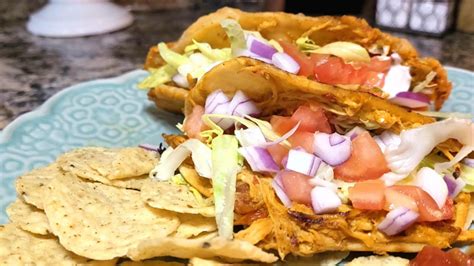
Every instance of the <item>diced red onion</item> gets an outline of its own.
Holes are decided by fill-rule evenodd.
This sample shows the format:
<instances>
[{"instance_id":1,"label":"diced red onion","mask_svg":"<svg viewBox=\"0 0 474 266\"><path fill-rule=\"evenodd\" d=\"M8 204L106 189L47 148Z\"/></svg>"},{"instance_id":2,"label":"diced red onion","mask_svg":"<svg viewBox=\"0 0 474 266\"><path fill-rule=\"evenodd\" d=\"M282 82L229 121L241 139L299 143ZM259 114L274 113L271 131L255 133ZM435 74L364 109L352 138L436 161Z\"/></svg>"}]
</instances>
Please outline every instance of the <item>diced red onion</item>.
<instances>
[{"instance_id":1,"label":"diced red onion","mask_svg":"<svg viewBox=\"0 0 474 266\"><path fill-rule=\"evenodd\" d=\"M272 57L272 61L273 65L280 69L290 73L295 74L299 72L300 66L292 57L285 53L279 52L275 53L274 53Z\"/></svg>"},{"instance_id":2,"label":"diced red onion","mask_svg":"<svg viewBox=\"0 0 474 266\"><path fill-rule=\"evenodd\" d=\"M404 106L410 108L419 108L428 106L430 101L429 97L421 93L412 92L408 91L403 91L405 92L400 92L395 95L397 96L389 100L399 105Z\"/></svg>"},{"instance_id":3,"label":"diced red onion","mask_svg":"<svg viewBox=\"0 0 474 266\"><path fill-rule=\"evenodd\" d=\"M239 90L235 94L230 102L229 107L228 114L237 116L242 117L246 115L258 115L260 112L255 103L246 96L243 92Z\"/></svg>"},{"instance_id":4,"label":"diced red onion","mask_svg":"<svg viewBox=\"0 0 474 266\"><path fill-rule=\"evenodd\" d=\"M274 55L277 51L275 48L268 44L256 38L251 38L251 42L249 46L249 50L253 53L264 58L271 59L272 59L273 53Z\"/></svg>"},{"instance_id":5,"label":"diced red onion","mask_svg":"<svg viewBox=\"0 0 474 266\"><path fill-rule=\"evenodd\" d=\"M280 170L278 166L274 161L271 155L266 149L261 147L252 146L250 147L245 147L239 148L239 153L244 157L251 167L252 170L256 172L277 172Z\"/></svg>"},{"instance_id":6,"label":"diced red onion","mask_svg":"<svg viewBox=\"0 0 474 266\"><path fill-rule=\"evenodd\" d=\"M205 113L208 114L227 114L227 105L230 101L230 99L221 91L223 90L217 90L208 95L208 96L205 103Z\"/></svg>"},{"instance_id":7,"label":"diced red onion","mask_svg":"<svg viewBox=\"0 0 474 266\"><path fill-rule=\"evenodd\" d=\"M378 225L378 229L386 234L390 236L395 235L405 230L410 227L414 223L415 223L419 216L419 214L407 208L403 207L398 207L388 213L384 220Z\"/></svg>"},{"instance_id":8,"label":"diced red onion","mask_svg":"<svg viewBox=\"0 0 474 266\"><path fill-rule=\"evenodd\" d=\"M350 140L352 140L356 137L362 133L367 132L367 130L358 126L356 126L346 133L345 136L350 138Z\"/></svg>"},{"instance_id":9,"label":"diced red onion","mask_svg":"<svg viewBox=\"0 0 474 266\"><path fill-rule=\"evenodd\" d=\"M160 147L156 145L149 144L143 143L145 144L141 144L137 146L146 150L155 152L159 152L161 148Z\"/></svg>"},{"instance_id":10,"label":"diced red onion","mask_svg":"<svg viewBox=\"0 0 474 266\"><path fill-rule=\"evenodd\" d=\"M454 199L461 191L464 187L467 184L460 178L455 179L453 176L449 175L450 176L446 175L443 178L447 186L448 190L448 196Z\"/></svg>"},{"instance_id":11,"label":"diced red onion","mask_svg":"<svg viewBox=\"0 0 474 266\"><path fill-rule=\"evenodd\" d=\"M321 163L321 159L320 159L314 155L301 150L291 149L289 152L287 162L285 166L286 170L290 170L306 175L311 176L315 175Z\"/></svg>"},{"instance_id":12,"label":"diced red onion","mask_svg":"<svg viewBox=\"0 0 474 266\"><path fill-rule=\"evenodd\" d=\"M284 191L283 186L280 179L279 181L277 178L281 175L278 174L272 181L272 186L275 191L276 194L285 207L290 208L292 204L291 201Z\"/></svg>"},{"instance_id":13,"label":"diced red onion","mask_svg":"<svg viewBox=\"0 0 474 266\"><path fill-rule=\"evenodd\" d=\"M273 64L272 63L271 59L268 59L264 57L258 55L254 53L247 49L246 50L242 50L238 52L237 56L243 56L248 57L262 61L269 64Z\"/></svg>"},{"instance_id":14,"label":"diced red onion","mask_svg":"<svg viewBox=\"0 0 474 266\"><path fill-rule=\"evenodd\" d=\"M464 164L470 167L474 167L474 159L468 158L466 158L462 161L463 163Z\"/></svg>"},{"instance_id":15,"label":"diced red onion","mask_svg":"<svg viewBox=\"0 0 474 266\"><path fill-rule=\"evenodd\" d=\"M336 192L335 192L329 188L323 187L316 187L312 189L311 194L312 207L316 214L322 214L336 211L337 209L342 203Z\"/></svg>"},{"instance_id":16,"label":"diced red onion","mask_svg":"<svg viewBox=\"0 0 474 266\"><path fill-rule=\"evenodd\" d=\"M286 167L288 160L288 155L285 155L282 160L281 163L283 166L284 167Z\"/></svg>"},{"instance_id":17,"label":"diced red onion","mask_svg":"<svg viewBox=\"0 0 474 266\"><path fill-rule=\"evenodd\" d=\"M339 133L328 134L319 132L314 134L314 146L315 154L325 162L330 165L333 166L341 164L347 160L350 156L351 152L351 142L348 138L338 134Z\"/></svg>"},{"instance_id":18,"label":"diced red onion","mask_svg":"<svg viewBox=\"0 0 474 266\"><path fill-rule=\"evenodd\" d=\"M440 210L444 205L448 196L448 188L442 176L432 169L428 167L422 167L418 172L414 180L414 184L422 189L430 195L437 204Z\"/></svg>"},{"instance_id":19,"label":"diced red onion","mask_svg":"<svg viewBox=\"0 0 474 266\"><path fill-rule=\"evenodd\" d=\"M267 143L265 137L260 129L261 128L255 127L245 129L235 130L234 134L239 141L242 147L255 146L259 146L263 145Z\"/></svg>"}]
</instances>

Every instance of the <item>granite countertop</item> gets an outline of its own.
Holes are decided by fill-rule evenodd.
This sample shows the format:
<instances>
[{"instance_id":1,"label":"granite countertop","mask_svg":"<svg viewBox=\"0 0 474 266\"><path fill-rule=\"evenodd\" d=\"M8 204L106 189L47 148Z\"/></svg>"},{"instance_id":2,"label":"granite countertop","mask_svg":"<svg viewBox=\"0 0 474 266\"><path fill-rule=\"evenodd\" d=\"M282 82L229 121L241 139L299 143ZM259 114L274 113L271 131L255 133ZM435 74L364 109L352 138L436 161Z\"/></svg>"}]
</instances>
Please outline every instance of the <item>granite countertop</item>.
<instances>
[{"instance_id":1,"label":"granite countertop","mask_svg":"<svg viewBox=\"0 0 474 266\"><path fill-rule=\"evenodd\" d=\"M6 12L7 8L4 3L0 4L0 129L4 128L7 124L20 115L37 107L55 93L71 85L84 81L100 78L113 77L135 69L141 68L148 49L159 41L170 41L176 39L184 29L198 17L210 11L205 9L183 10L141 13L134 13L135 21L133 25L121 31L104 35L81 38L59 39L36 37L26 31L25 26L27 15L45 1L36 1L36 6L19 8ZM419 50L422 55L439 58L443 64L468 69L474 71L474 61L472 57L474 50L474 34L468 34L456 32L448 35L441 39L409 35L400 35L409 39Z\"/></svg>"}]
</instances>

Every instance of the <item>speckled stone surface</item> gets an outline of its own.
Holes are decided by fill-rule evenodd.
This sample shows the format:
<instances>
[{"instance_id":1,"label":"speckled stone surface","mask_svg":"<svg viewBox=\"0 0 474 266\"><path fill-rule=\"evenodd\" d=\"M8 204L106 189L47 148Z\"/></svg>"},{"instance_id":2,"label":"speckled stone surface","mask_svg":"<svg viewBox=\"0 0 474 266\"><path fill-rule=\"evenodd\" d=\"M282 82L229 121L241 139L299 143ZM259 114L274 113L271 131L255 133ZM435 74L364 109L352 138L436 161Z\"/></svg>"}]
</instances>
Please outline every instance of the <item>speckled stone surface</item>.
<instances>
[{"instance_id":1,"label":"speckled stone surface","mask_svg":"<svg viewBox=\"0 0 474 266\"><path fill-rule=\"evenodd\" d=\"M25 24L29 13L41 6L45 1L17 0L18 4L11 4L11 1L0 1L0 129L4 128L7 124L20 115L39 106L53 94L71 85L92 79L113 77L134 69L141 68L148 48L160 41L170 41L177 38L184 29L198 17L209 12L207 8L188 10L179 10L163 12L135 13L135 22L131 27L117 32L104 35L81 38L61 39L52 39L33 36L26 31ZM422 55L436 57L447 65L474 70L474 35L459 33L453 33L441 39L407 35L402 35L414 43Z\"/></svg>"}]
</instances>

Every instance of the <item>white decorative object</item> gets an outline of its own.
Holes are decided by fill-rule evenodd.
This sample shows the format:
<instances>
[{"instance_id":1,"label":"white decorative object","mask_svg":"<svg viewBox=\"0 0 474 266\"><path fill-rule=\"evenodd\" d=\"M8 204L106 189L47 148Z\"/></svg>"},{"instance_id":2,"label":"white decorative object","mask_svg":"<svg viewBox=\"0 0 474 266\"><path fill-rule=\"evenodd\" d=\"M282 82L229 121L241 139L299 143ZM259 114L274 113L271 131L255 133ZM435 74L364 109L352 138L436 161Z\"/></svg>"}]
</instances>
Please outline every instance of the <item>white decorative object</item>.
<instances>
[{"instance_id":1,"label":"white decorative object","mask_svg":"<svg viewBox=\"0 0 474 266\"><path fill-rule=\"evenodd\" d=\"M47 5L35 13L31 15L26 28L32 33L36 35L51 37L76 37L101 34L118 30L128 26L133 22L133 17L127 10L106 0L50 0Z\"/></svg>"}]
</instances>

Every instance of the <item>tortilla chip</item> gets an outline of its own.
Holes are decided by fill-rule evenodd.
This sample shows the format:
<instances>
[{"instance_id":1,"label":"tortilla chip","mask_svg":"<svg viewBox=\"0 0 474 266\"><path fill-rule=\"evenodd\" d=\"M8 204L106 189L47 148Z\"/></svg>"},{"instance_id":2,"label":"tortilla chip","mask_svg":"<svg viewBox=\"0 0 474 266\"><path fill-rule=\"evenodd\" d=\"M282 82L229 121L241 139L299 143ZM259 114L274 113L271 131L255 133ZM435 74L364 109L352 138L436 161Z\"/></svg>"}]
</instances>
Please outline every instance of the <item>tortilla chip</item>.
<instances>
[{"instance_id":1,"label":"tortilla chip","mask_svg":"<svg viewBox=\"0 0 474 266\"><path fill-rule=\"evenodd\" d=\"M18 199L9 206L6 211L11 222L16 224L22 229L29 232L42 235L47 235L51 233L51 230L48 221L47 217L43 211L33 206L26 203L20 199Z\"/></svg>"},{"instance_id":2,"label":"tortilla chip","mask_svg":"<svg viewBox=\"0 0 474 266\"><path fill-rule=\"evenodd\" d=\"M119 264L121 266L182 266L186 265L185 263L175 262L166 261L157 259L149 259L151 260L139 261L126 261Z\"/></svg>"},{"instance_id":3,"label":"tortilla chip","mask_svg":"<svg viewBox=\"0 0 474 266\"><path fill-rule=\"evenodd\" d=\"M159 154L138 147L122 148L106 148L86 147L71 151L60 156L57 161L60 166L64 171L69 172L79 177L106 184L109 180L122 179L141 176L149 173L155 166L158 162Z\"/></svg>"},{"instance_id":4,"label":"tortilla chip","mask_svg":"<svg viewBox=\"0 0 474 266\"><path fill-rule=\"evenodd\" d=\"M385 265L398 266L408 266L409 264L409 260L404 258L392 256L370 256L366 257L360 257L356 258L347 264L345 265L348 266L381 266Z\"/></svg>"},{"instance_id":5,"label":"tortilla chip","mask_svg":"<svg viewBox=\"0 0 474 266\"><path fill-rule=\"evenodd\" d=\"M218 237L209 240L201 239L187 239L168 237L162 237L143 242L130 250L128 256L134 260L140 260L162 256L171 256L181 258L189 258L198 257L206 259L209 258L220 257L225 259L250 260L268 263L275 262L278 258L271 253L267 253L255 246L247 242L239 240L228 240Z\"/></svg>"},{"instance_id":6,"label":"tortilla chip","mask_svg":"<svg viewBox=\"0 0 474 266\"><path fill-rule=\"evenodd\" d=\"M30 172L23 175L17 178L15 185L17 194L26 202L38 208L39 209L43 209L43 205L42 200L44 196L47 191L47 184L54 178L65 175L59 167L57 163L53 163L47 166L35 169Z\"/></svg>"},{"instance_id":7,"label":"tortilla chip","mask_svg":"<svg viewBox=\"0 0 474 266\"><path fill-rule=\"evenodd\" d=\"M115 186L113 187L132 189L137 190L141 190L142 186L147 185L154 181L149 178L148 174L137 177L111 180L105 183L106 185Z\"/></svg>"},{"instance_id":8,"label":"tortilla chip","mask_svg":"<svg viewBox=\"0 0 474 266\"><path fill-rule=\"evenodd\" d=\"M180 224L176 232L171 236L179 238L191 238L199 235L205 232L213 232L217 230L215 219L212 217L205 217L200 215L190 214L180 214L178 215L180 222Z\"/></svg>"},{"instance_id":9,"label":"tortilla chip","mask_svg":"<svg viewBox=\"0 0 474 266\"><path fill-rule=\"evenodd\" d=\"M60 244L56 238L52 237L40 236L31 234L20 229L14 224L8 224L4 225L0 225L0 264L3 265L96 265L98 266L115 265L116 260L102 261L93 261L87 258L81 257L64 249Z\"/></svg>"},{"instance_id":10,"label":"tortilla chip","mask_svg":"<svg viewBox=\"0 0 474 266\"><path fill-rule=\"evenodd\" d=\"M250 226L245 229L240 231L235 234L235 238L238 239L246 241L252 244L256 244L264 239L272 232L272 228L273 224L271 219L269 218L262 218L264 219L259 219L253 222Z\"/></svg>"},{"instance_id":11,"label":"tortilla chip","mask_svg":"<svg viewBox=\"0 0 474 266\"><path fill-rule=\"evenodd\" d=\"M195 169L191 166L187 165L183 165L179 167L179 171L183 177L188 183L202 194L207 197L211 197L213 194L213 190L212 185L210 179L205 178L200 176L199 175Z\"/></svg>"},{"instance_id":12,"label":"tortilla chip","mask_svg":"<svg viewBox=\"0 0 474 266\"><path fill-rule=\"evenodd\" d=\"M152 207L158 209L166 210L180 213L195 214L200 214L206 217L215 217L215 211L213 202L211 198L204 199L200 199L196 197L187 185L179 185L168 182L155 181L141 189L141 196L142 200Z\"/></svg>"},{"instance_id":13,"label":"tortilla chip","mask_svg":"<svg viewBox=\"0 0 474 266\"><path fill-rule=\"evenodd\" d=\"M124 256L130 248L140 242L157 237L164 237L174 232L180 224L177 216L166 211L149 208L140 198L140 192L133 190L116 188L98 183L87 182L72 176L68 175L51 180L49 187L49 192L44 195L44 207L53 233L58 236L62 245L67 249L79 255L98 260L105 260Z\"/></svg>"},{"instance_id":14,"label":"tortilla chip","mask_svg":"<svg viewBox=\"0 0 474 266\"><path fill-rule=\"evenodd\" d=\"M349 252L345 251L341 252L327 252L316 254L311 257L303 257L289 256L285 259L285 263L275 263L278 265L296 265L294 266L303 265L309 265L328 266L332 266L336 265L343 260L349 255ZM391 265L390 263L386 265Z\"/></svg>"}]
</instances>

